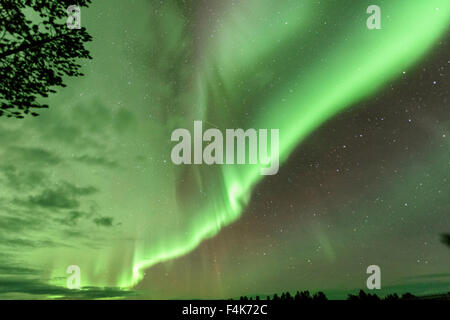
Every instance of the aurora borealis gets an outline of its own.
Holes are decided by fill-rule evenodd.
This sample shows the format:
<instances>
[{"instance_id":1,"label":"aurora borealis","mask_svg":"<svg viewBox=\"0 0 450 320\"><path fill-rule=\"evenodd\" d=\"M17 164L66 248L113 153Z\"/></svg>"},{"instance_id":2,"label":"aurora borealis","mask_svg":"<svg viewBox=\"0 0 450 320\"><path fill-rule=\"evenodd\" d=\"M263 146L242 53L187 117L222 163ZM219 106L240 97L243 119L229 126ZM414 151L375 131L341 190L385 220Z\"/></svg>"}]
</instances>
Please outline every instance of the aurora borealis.
<instances>
[{"instance_id":1,"label":"aurora borealis","mask_svg":"<svg viewBox=\"0 0 450 320\"><path fill-rule=\"evenodd\" d=\"M225 298L248 294L268 294L283 290L318 289L338 298L365 285L367 265L376 264L381 267L383 292L410 290L420 295L450 291L450 251L438 241L440 234L450 231L449 200L449 50L450 4L448 0L386 1L276 1L260 0L238 1L128 1L94 1L89 9L82 10L82 23L95 39L88 47L94 60L83 63L84 77L66 80L68 86L46 100L51 107L35 119L15 120L0 118L0 187L0 298L109 297L168 298ZM280 169L276 176L262 176L258 165L176 166L169 160L172 148L171 133L175 128L190 128L196 119L213 128L257 128L280 129ZM91 288L78 294L64 289L68 265L79 265L83 286ZM366 8L373 3L381 6L382 30L368 30Z\"/></svg>"}]
</instances>

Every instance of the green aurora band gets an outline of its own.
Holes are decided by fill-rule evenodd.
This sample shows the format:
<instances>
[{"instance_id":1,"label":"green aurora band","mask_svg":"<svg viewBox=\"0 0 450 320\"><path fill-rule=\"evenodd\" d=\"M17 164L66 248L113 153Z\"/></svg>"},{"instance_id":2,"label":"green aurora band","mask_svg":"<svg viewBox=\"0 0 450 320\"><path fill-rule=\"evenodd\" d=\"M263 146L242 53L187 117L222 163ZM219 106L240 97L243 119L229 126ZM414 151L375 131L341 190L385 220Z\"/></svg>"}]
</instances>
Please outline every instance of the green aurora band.
<instances>
[{"instance_id":1,"label":"green aurora band","mask_svg":"<svg viewBox=\"0 0 450 320\"><path fill-rule=\"evenodd\" d=\"M114 155L115 159L122 160L145 155L145 167L156 168L146 175L129 163L112 174L79 167L71 171L69 167L54 169L53 176L81 185L92 184L102 191L94 205L111 212L115 220L121 222L120 231L93 231L87 227L85 231L108 246L99 247L91 246L45 248L20 254L18 261L26 261L42 271L51 284L65 286L66 267L71 264L81 265L83 286L111 286L131 288L139 283L152 266L189 253L204 240L217 234L221 229L237 220L250 200L253 189L263 177L257 165L176 166L170 162L171 141L170 134L175 128L192 128L194 119L221 129L230 128L280 129L280 163L286 160L292 152L310 133L337 114L382 89L419 61L448 30L450 23L450 4L449 0L343 1L283 1L253 0L234 2L210 1L217 9L213 17L193 0L179 6L175 1L160 2L114 0L105 2L96 0L83 14L83 22L94 37L91 49L94 60L84 65L86 78L68 81L68 87L50 100L51 108L36 119L43 124L34 124L37 133L48 123L63 122L77 116L75 108L79 103L90 104L87 114L96 119L96 101L100 101L119 114L123 104L137 122L133 128L114 136L113 129L104 129L105 139L109 144L102 152ZM368 30L366 26L366 9L371 3L381 6L382 30ZM72 151L60 151L67 146L45 141L46 137L30 135L29 144L45 144L47 148L71 155ZM137 70L132 80L140 84L127 90L127 73L129 69ZM103 124L80 118L85 128L94 131ZM57 226L49 225L48 238L57 233ZM108 19L109 15L121 15L123 20ZM130 39L119 39L125 30ZM132 45L137 43L143 46L140 51Z\"/></svg>"},{"instance_id":2,"label":"green aurora band","mask_svg":"<svg viewBox=\"0 0 450 320\"><path fill-rule=\"evenodd\" d=\"M431 48L434 42L447 30L450 20L450 4L446 1L379 1L384 17L389 13L390 19L383 19L383 30L371 31L365 28L364 5L344 5L346 10L334 8L336 13L332 20L348 22L340 32L348 37L339 41L326 39L317 42L310 39L315 27L322 32L333 33L333 27L307 26L318 8L312 1L300 1L290 4L259 0L242 3L224 18L224 27L216 35L217 41L212 41L206 55L197 70L198 95L201 99L195 102L201 109L195 119L202 119L222 128L238 127L229 117L243 118L243 110L253 110L255 117L238 123L244 128L280 128L280 159L286 159L294 148L311 132L332 116L373 93L409 67ZM224 226L236 220L249 200L252 189L261 178L258 165L222 165L219 179L223 185L194 210L201 210L202 214L194 223L186 238L168 248L143 250L137 246L133 261L133 274L121 280L120 286L133 286L143 278L143 271L159 262L174 258L190 252L204 239L215 235ZM245 99L247 91L267 89L266 93L260 92L266 98ZM321 62L309 52L323 51ZM279 79L279 83L272 88L273 79ZM185 126L192 127L192 118ZM360 19L351 18L360 15Z\"/></svg>"}]
</instances>

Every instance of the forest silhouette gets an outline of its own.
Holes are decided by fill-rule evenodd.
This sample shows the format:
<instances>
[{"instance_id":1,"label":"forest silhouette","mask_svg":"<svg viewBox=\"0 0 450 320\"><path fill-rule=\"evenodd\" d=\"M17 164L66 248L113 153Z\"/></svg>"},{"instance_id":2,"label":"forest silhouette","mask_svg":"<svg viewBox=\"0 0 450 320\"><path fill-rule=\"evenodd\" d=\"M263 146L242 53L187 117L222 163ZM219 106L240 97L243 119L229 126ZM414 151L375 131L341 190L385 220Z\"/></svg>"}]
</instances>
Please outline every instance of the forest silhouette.
<instances>
[{"instance_id":1,"label":"forest silhouette","mask_svg":"<svg viewBox=\"0 0 450 320\"><path fill-rule=\"evenodd\" d=\"M429 299L446 300L450 299L450 293L426 297L422 297L416 296L410 293L405 293L401 295L394 293L389 294L384 297L381 297L374 293L367 293L363 290L360 290L358 294L348 294L347 299L349 301L373 302L382 301L403 301ZM269 295L264 297L256 296L242 296L238 299L241 301L261 300L280 301L309 302L324 302L329 300L322 291L313 294L306 290L307 291L297 291L294 295L287 291L280 294Z\"/></svg>"}]
</instances>

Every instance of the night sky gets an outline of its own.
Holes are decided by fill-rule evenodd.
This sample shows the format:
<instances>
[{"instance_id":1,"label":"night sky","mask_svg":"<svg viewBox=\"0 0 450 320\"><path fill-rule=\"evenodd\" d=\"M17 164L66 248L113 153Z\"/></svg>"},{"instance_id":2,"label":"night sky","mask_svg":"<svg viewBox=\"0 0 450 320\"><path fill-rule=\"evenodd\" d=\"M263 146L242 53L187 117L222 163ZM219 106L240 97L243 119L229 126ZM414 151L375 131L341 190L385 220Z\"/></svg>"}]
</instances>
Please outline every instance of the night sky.
<instances>
[{"instance_id":1,"label":"night sky","mask_svg":"<svg viewBox=\"0 0 450 320\"><path fill-rule=\"evenodd\" d=\"M88 46L94 60L82 62L84 77L65 80L68 86L44 101L51 106L38 117L23 120L0 118L0 298L224 298L302 290L323 291L331 298L345 298L347 294L366 288L367 266L375 264L381 267L381 294L410 292L420 295L450 292L450 250L440 240L441 234L450 232L449 54L450 3L446 0L408 1L235 1L108 1L94 1L90 8L82 10L82 23L95 38ZM171 161L171 132L177 128L193 128L193 120L203 120L204 126L219 128L263 128L280 130L280 170L276 176L260 176L258 165L174 165ZM65 287L68 265L80 265L83 291L71 291ZM367 30L367 7L374 3L381 7L382 30Z\"/></svg>"}]
</instances>

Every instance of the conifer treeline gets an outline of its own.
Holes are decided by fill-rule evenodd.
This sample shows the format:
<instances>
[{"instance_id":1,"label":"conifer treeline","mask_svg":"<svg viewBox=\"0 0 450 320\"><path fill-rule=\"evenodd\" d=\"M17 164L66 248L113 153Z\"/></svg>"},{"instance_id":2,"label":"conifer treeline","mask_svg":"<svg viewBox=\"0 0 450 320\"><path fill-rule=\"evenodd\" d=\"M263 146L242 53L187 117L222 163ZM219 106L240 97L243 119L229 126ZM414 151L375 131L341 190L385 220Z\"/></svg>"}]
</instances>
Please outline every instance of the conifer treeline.
<instances>
[{"instance_id":1,"label":"conifer treeline","mask_svg":"<svg viewBox=\"0 0 450 320\"><path fill-rule=\"evenodd\" d=\"M267 296L264 300L283 301L315 301L319 302L323 301L327 301L328 299L324 293L320 291L316 293L312 294L308 291L297 291L295 295L293 295L287 291L281 293L281 295L276 294L276 293L272 296ZM352 301L389 301L404 300L408 300L416 298L415 296L410 293L406 293L400 296L396 293L387 295L386 297L382 298L375 294L367 293L362 290L360 290L359 294L355 295L351 294L348 295L347 300ZM260 300L264 298L258 296L254 297L241 296L239 300L243 301L250 300Z\"/></svg>"}]
</instances>

